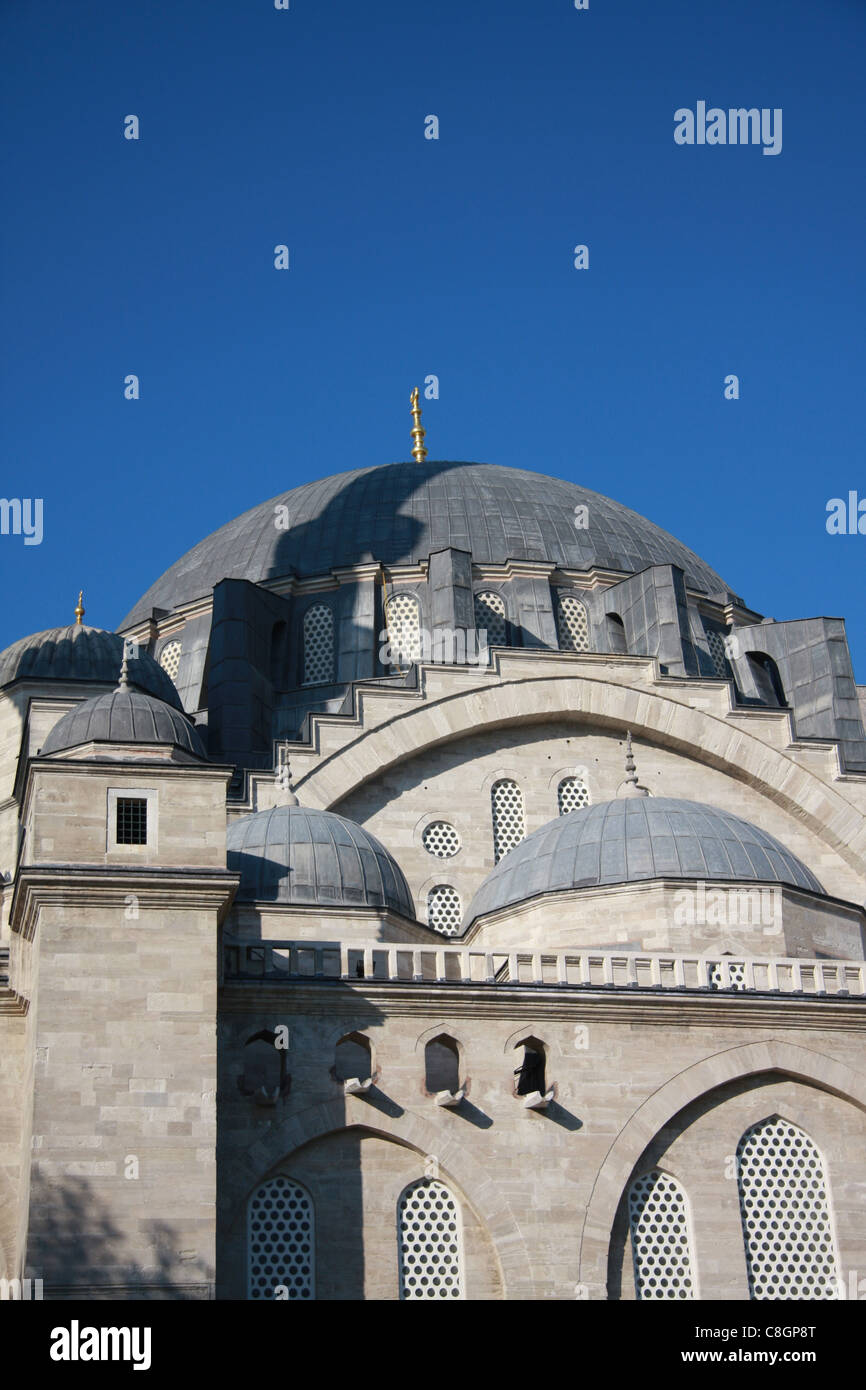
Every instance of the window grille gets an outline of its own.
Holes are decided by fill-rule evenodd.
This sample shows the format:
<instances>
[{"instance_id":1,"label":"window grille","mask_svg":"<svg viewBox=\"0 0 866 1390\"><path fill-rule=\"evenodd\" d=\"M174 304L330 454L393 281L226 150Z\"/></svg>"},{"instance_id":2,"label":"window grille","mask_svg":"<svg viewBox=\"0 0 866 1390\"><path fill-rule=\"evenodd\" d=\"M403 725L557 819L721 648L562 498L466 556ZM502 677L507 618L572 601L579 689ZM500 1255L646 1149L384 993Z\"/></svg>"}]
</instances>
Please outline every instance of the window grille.
<instances>
[{"instance_id":1,"label":"window grille","mask_svg":"<svg viewBox=\"0 0 866 1390\"><path fill-rule=\"evenodd\" d=\"M450 1190L440 1181L424 1179L410 1186L401 1196L398 1206L398 1220L400 1263L400 1300L439 1299L460 1299L464 1298L461 1250L461 1237L459 1208Z\"/></svg>"},{"instance_id":2,"label":"window grille","mask_svg":"<svg viewBox=\"0 0 866 1390\"><path fill-rule=\"evenodd\" d=\"M334 623L333 612L330 606L325 604L315 604L306 611L303 621L304 685L331 683L334 678Z\"/></svg>"},{"instance_id":3,"label":"window grille","mask_svg":"<svg viewBox=\"0 0 866 1390\"><path fill-rule=\"evenodd\" d=\"M386 609L386 622L393 666L402 667L421 660L420 608L417 599L406 592L392 596L388 601Z\"/></svg>"},{"instance_id":4,"label":"window grille","mask_svg":"<svg viewBox=\"0 0 866 1390\"><path fill-rule=\"evenodd\" d=\"M729 672L726 657L724 639L721 633L714 629L705 628L708 646L715 670L717 676L722 679L729 679Z\"/></svg>"},{"instance_id":5,"label":"window grille","mask_svg":"<svg viewBox=\"0 0 866 1390\"><path fill-rule=\"evenodd\" d=\"M462 911L460 896L453 887L448 885L437 885L430 890L427 897L427 908L428 926L446 935L455 935L461 929Z\"/></svg>"},{"instance_id":6,"label":"window grille","mask_svg":"<svg viewBox=\"0 0 866 1390\"><path fill-rule=\"evenodd\" d=\"M147 843L147 800L143 798L118 798L116 804L116 844L121 845L143 845Z\"/></svg>"},{"instance_id":7,"label":"window grille","mask_svg":"<svg viewBox=\"0 0 866 1390\"><path fill-rule=\"evenodd\" d=\"M498 863L506 853L522 841L525 834L525 818L523 794L517 783L511 779L499 779L491 790L494 851L494 860Z\"/></svg>"},{"instance_id":8,"label":"window grille","mask_svg":"<svg viewBox=\"0 0 866 1390\"><path fill-rule=\"evenodd\" d=\"M573 595L565 594L559 597L558 608L558 628L560 649L568 651L588 651L590 646L587 610L583 602Z\"/></svg>"},{"instance_id":9,"label":"window grille","mask_svg":"<svg viewBox=\"0 0 866 1390\"><path fill-rule=\"evenodd\" d=\"M685 1198L679 1183L671 1176L658 1169L633 1180L629 1190L628 1201L636 1294L639 1300L682 1300L695 1298L695 1292Z\"/></svg>"},{"instance_id":10,"label":"window grille","mask_svg":"<svg viewBox=\"0 0 866 1390\"><path fill-rule=\"evenodd\" d=\"M176 639L166 643L160 654L159 664L173 682L178 673L182 647L181 641Z\"/></svg>"},{"instance_id":11,"label":"window grille","mask_svg":"<svg viewBox=\"0 0 866 1390\"><path fill-rule=\"evenodd\" d=\"M728 987L733 990L742 991L746 989L745 962L732 962L727 969L730 983ZM708 962L708 984L711 989L717 990L722 988L722 968L720 962Z\"/></svg>"},{"instance_id":12,"label":"window grille","mask_svg":"<svg viewBox=\"0 0 866 1390\"><path fill-rule=\"evenodd\" d=\"M801 1129L776 1115L749 1128L740 1140L737 1151L738 1186L750 1292L752 1300L833 1300L838 1298L838 1270L823 1163L815 1144Z\"/></svg>"},{"instance_id":13,"label":"window grille","mask_svg":"<svg viewBox=\"0 0 866 1390\"><path fill-rule=\"evenodd\" d=\"M289 1300L311 1300L314 1296L314 1218L311 1198L300 1185L280 1175L260 1186L250 1198L248 1213L249 1270L248 1297L253 1300L274 1298L276 1289L281 1286L285 1288Z\"/></svg>"},{"instance_id":14,"label":"window grille","mask_svg":"<svg viewBox=\"0 0 866 1390\"><path fill-rule=\"evenodd\" d=\"M488 647L508 645L508 628L504 600L497 592L483 592L475 595L474 605L476 630L486 629Z\"/></svg>"},{"instance_id":15,"label":"window grille","mask_svg":"<svg viewBox=\"0 0 866 1390\"><path fill-rule=\"evenodd\" d=\"M429 824L422 833L422 841L424 848L432 855L442 858L451 858L460 850L460 839L454 826L444 821L437 821Z\"/></svg>"},{"instance_id":16,"label":"window grille","mask_svg":"<svg viewBox=\"0 0 866 1390\"><path fill-rule=\"evenodd\" d=\"M582 779L576 776L568 776L560 781L557 791L558 811L561 816L590 805L590 797L588 788Z\"/></svg>"}]
</instances>

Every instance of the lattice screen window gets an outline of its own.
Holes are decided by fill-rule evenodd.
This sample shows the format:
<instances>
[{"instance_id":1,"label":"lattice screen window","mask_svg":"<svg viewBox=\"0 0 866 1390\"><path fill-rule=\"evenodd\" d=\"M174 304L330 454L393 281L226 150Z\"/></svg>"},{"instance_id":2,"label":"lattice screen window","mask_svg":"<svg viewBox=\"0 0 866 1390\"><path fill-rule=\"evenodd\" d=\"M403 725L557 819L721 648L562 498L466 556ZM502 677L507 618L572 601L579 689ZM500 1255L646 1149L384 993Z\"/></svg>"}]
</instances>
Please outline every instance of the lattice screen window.
<instances>
[{"instance_id":1,"label":"lattice screen window","mask_svg":"<svg viewBox=\"0 0 866 1390\"><path fill-rule=\"evenodd\" d=\"M392 665L400 668L421 660L420 608L417 599L406 593L394 595L388 602L386 609L386 623L392 656Z\"/></svg>"},{"instance_id":2,"label":"lattice screen window","mask_svg":"<svg viewBox=\"0 0 866 1390\"><path fill-rule=\"evenodd\" d=\"M508 628L504 600L497 592L484 592L475 594L474 605L476 630L485 629L487 634L487 647L508 645Z\"/></svg>"},{"instance_id":3,"label":"lattice screen window","mask_svg":"<svg viewBox=\"0 0 866 1390\"><path fill-rule=\"evenodd\" d=\"M657 1169L634 1180L629 1189L628 1202L636 1293L639 1300L683 1300L696 1298L695 1291L685 1197L679 1183L671 1176Z\"/></svg>"},{"instance_id":4,"label":"lattice screen window","mask_svg":"<svg viewBox=\"0 0 866 1390\"><path fill-rule=\"evenodd\" d=\"M753 1300L833 1300L838 1298L838 1269L823 1161L810 1137L793 1124L775 1115L751 1127L741 1138L737 1151L738 1184L750 1293Z\"/></svg>"},{"instance_id":5,"label":"lattice screen window","mask_svg":"<svg viewBox=\"0 0 866 1390\"><path fill-rule=\"evenodd\" d=\"M461 1247L460 1212L455 1198L446 1186L438 1181L424 1179L414 1184L402 1194L398 1207L398 1222L400 1265L400 1300L443 1299L454 1300L464 1298Z\"/></svg>"},{"instance_id":6,"label":"lattice screen window","mask_svg":"<svg viewBox=\"0 0 866 1390\"><path fill-rule=\"evenodd\" d=\"M422 843L427 852L437 857L444 858L450 858L457 854L460 848L460 839L455 827L449 823L442 821L436 821L429 824L424 830L422 836Z\"/></svg>"},{"instance_id":7,"label":"lattice screen window","mask_svg":"<svg viewBox=\"0 0 866 1390\"><path fill-rule=\"evenodd\" d=\"M588 788L583 780L576 776L568 776L560 781L557 791L558 807L559 815L561 816L590 805L590 797Z\"/></svg>"},{"instance_id":8,"label":"lattice screen window","mask_svg":"<svg viewBox=\"0 0 866 1390\"><path fill-rule=\"evenodd\" d=\"M497 864L506 853L522 841L525 834L525 815L523 794L517 783L511 779L499 779L493 786L491 790L494 854L494 859Z\"/></svg>"},{"instance_id":9,"label":"lattice screen window","mask_svg":"<svg viewBox=\"0 0 866 1390\"><path fill-rule=\"evenodd\" d=\"M729 672L725 652L724 638L716 629L705 628L708 646L717 677L724 679L729 679Z\"/></svg>"},{"instance_id":10,"label":"lattice screen window","mask_svg":"<svg viewBox=\"0 0 866 1390\"><path fill-rule=\"evenodd\" d=\"M728 968L728 974L730 983L728 987L733 990L741 991L746 989L745 968L745 962L731 962ZM709 988L717 990L723 988L721 962L708 963L708 978Z\"/></svg>"},{"instance_id":11,"label":"lattice screen window","mask_svg":"<svg viewBox=\"0 0 866 1390\"><path fill-rule=\"evenodd\" d=\"M301 1186L281 1175L259 1186L250 1199L248 1211L248 1297L252 1300L274 1299L277 1286L285 1286L289 1300L312 1300L314 1296L314 1218L311 1198Z\"/></svg>"},{"instance_id":12,"label":"lattice screen window","mask_svg":"<svg viewBox=\"0 0 866 1390\"><path fill-rule=\"evenodd\" d=\"M460 897L456 890L451 885L437 885L430 890L427 897L427 918L429 926L445 935L455 935L460 929L462 918L462 909Z\"/></svg>"},{"instance_id":13,"label":"lattice screen window","mask_svg":"<svg viewBox=\"0 0 866 1390\"><path fill-rule=\"evenodd\" d=\"M330 683L334 678L334 620L332 608L325 604L315 604L305 611L303 622L304 678L304 685Z\"/></svg>"},{"instance_id":14,"label":"lattice screen window","mask_svg":"<svg viewBox=\"0 0 866 1390\"><path fill-rule=\"evenodd\" d=\"M558 599L558 628L560 649L568 651L588 651L590 646L587 611L584 603L573 595L565 594Z\"/></svg>"},{"instance_id":15,"label":"lattice screen window","mask_svg":"<svg viewBox=\"0 0 866 1390\"><path fill-rule=\"evenodd\" d=\"M173 682L178 672L182 646L181 641L176 639L166 643L160 654L159 664Z\"/></svg>"}]
</instances>

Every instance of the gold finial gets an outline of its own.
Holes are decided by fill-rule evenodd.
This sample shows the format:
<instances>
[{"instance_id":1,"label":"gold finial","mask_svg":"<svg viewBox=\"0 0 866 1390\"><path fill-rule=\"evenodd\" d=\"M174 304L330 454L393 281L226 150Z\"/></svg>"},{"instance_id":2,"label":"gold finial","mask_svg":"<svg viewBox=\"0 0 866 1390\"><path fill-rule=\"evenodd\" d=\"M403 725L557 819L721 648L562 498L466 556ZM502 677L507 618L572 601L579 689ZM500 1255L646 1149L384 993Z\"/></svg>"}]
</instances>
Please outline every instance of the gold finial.
<instances>
[{"instance_id":1,"label":"gold finial","mask_svg":"<svg viewBox=\"0 0 866 1390\"><path fill-rule=\"evenodd\" d=\"M77 625L81 625L85 611L83 603L83 591L79 591L78 603L74 611Z\"/></svg>"},{"instance_id":2,"label":"gold finial","mask_svg":"<svg viewBox=\"0 0 866 1390\"><path fill-rule=\"evenodd\" d=\"M423 442L426 433L421 424L421 417L422 413L419 403L419 389L416 385L411 394L410 403L414 424L411 434L415 442L412 451L413 457L417 463L421 463L426 459L428 452Z\"/></svg>"}]
</instances>

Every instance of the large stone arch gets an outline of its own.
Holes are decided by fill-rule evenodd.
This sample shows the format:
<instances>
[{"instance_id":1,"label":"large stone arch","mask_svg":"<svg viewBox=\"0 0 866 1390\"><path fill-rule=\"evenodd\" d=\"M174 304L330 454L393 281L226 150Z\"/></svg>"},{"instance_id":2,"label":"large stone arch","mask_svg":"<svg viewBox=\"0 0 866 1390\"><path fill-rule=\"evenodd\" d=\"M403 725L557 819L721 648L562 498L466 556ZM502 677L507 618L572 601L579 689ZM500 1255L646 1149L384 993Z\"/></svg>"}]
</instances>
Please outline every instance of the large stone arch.
<instances>
[{"instance_id":1,"label":"large stone arch","mask_svg":"<svg viewBox=\"0 0 866 1390\"><path fill-rule=\"evenodd\" d=\"M348 1101L343 1097L316 1105L272 1127L239 1156L226 1165L226 1177L236 1208L235 1220L241 1218L249 1193L280 1163L309 1142L340 1131L358 1129L416 1150L420 1154L436 1154L442 1169L453 1178L483 1224L499 1263L505 1298L522 1299L533 1298L534 1271L530 1270L529 1254L516 1219L490 1175L456 1138L448 1138L419 1116L407 1111L395 1118L360 1101Z\"/></svg>"},{"instance_id":2,"label":"large stone arch","mask_svg":"<svg viewBox=\"0 0 866 1390\"><path fill-rule=\"evenodd\" d=\"M615 1139L597 1175L586 1212L581 1239L580 1258L581 1281L591 1297L605 1299L609 1247L615 1217L626 1183L637 1160L660 1129L687 1105L721 1085L762 1072L775 1072L819 1086L866 1111L866 1076L843 1063L814 1050L771 1038L765 1042L737 1045L699 1061L663 1085L637 1109Z\"/></svg>"},{"instance_id":3,"label":"large stone arch","mask_svg":"<svg viewBox=\"0 0 866 1390\"><path fill-rule=\"evenodd\" d=\"M744 782L794 816L831 847L859 874L866 855L866 818L848 798L788 754L753 734L741 724L648 689L634 689L600 677L537 676L523 679L505 679L488 687L459 691L415 705L369 730L359 729L351 739L330 753L325 753L310 772L297 781L297 790L305 804L330 809L368 781L424 750L484 730L562 718L632 733L721 771L735 780Z\"/></svg>"}]
</instances>

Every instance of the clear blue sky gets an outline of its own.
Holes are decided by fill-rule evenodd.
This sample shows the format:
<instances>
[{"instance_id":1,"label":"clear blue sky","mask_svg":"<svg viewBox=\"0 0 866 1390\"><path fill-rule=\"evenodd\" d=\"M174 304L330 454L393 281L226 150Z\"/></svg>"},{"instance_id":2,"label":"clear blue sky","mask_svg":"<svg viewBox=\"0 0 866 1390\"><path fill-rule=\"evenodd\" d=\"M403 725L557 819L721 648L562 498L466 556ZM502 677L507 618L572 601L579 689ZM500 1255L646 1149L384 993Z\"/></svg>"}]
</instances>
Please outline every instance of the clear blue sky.
<instances>
[{"instance_id":1,"label":"clear blue sky","mask_svg":"<svg viewBox=\"0 0 866 1390\"><path fill-rule=\"evenodd\" d=\"M294 0L284 13L269 0L7 1L0 8L2 152L2 495L44 498L44 543L0 535L3 592L0 643L69 620L81 585L90 623L112 628L162 570L204 535L256 502L319 475L409 457L408 389L435 372L442 396L424 408L431 457L498 462L568 477L620 500L672 531L715 567L752 606L777 619L825 614L846 616L858 679L866 682L865 536L828 536L827 499L866 488L863 445L866 5L860 0L593 0L583 13L569 0ZM783 152L774 158L753 147L677 147L673 138L675 109L708 105L783 108ZM573 269L574 244L590 245L590 270ZM126 374L141 377L141 400L123 400ZM291 270L273 269L275 244L290 246ZM723 399L725 374L740 376L740 400ZM440 140L423 139L425 115L440 117ZM123 139L125 115L140 117L140 140Z\"/></svg>"}]
</instances>

